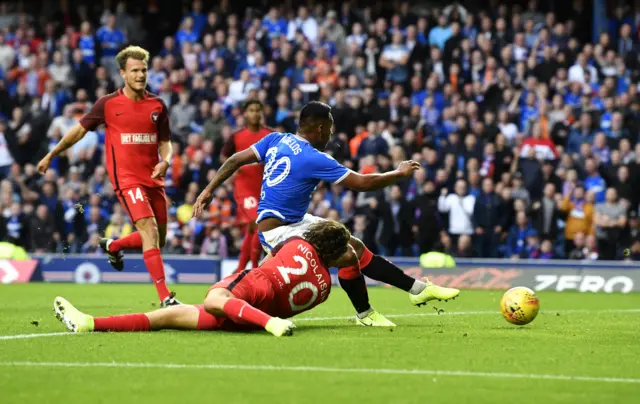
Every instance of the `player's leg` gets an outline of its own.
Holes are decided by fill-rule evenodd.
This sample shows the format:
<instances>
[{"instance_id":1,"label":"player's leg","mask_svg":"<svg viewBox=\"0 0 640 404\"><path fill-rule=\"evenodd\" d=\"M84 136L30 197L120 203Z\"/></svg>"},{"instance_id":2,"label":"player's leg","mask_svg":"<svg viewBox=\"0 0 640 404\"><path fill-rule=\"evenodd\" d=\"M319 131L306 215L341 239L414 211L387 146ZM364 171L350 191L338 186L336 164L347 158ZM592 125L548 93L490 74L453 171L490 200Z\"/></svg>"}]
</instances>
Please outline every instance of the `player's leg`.
<instances>
[{"instance_id":1,"label":"player's leg","mask_svg":"<svg viewBox=\"0 0 640 404\"><path fill-rule=\"evenodd\" d=\"M257 199L252 196L249 197L241 197L237 198L238 214L239 218L246 224L245 229L245 235L240 250L238 266L236 272L240 272L245 269L250 260L253 268L258 267L260 257L262 252L262 248L257 230L256 219L257 221Z\"/></svg>"},{"instance_id":2,"label":"player's leg","mask_svg":"<svg viewBox=\"0 0 640 404\"><path fill-rule=\"evenodd\" d=\"M359 239L352 237L351 244L358 255L362 274L370 278L396 287L409 293L409 298L411 303L417 306L421 306L432 300L445 300L453 299L458 296L460 292L458 289L441 287L434 284L425 278L424 281L418 280L404 273L404 271L389 261L378 255L374 255Z\"/></svg>"},{"instance_id":3,"label":"player's leg","mask_svg":"<svg viewBox=\"0 0 640 404\"><path fill-rule=\"evenodd\" d=\"M235 272L238 273L244 270L250 260L251 256L251 247L253 236L251 232L251 228L250 224L246 224L245 229L245 234L242 242L238 259L239 259L238 266Z\"/></svg>"},{"instance_id":4,"label":"player's leg","mask_svg":"<svg viewBox=\"0 0 640 404\"><path fill-rule=\"evenodd\" d=\"M378 312L370 305L367 287L365 279L360 270L362 263L352 243L351 244L349 250L337 263L339 284L348 296L357 313L356 320L359 325L392 327L396 325Z\"/></svg>"},{"instance_id":5,"label":"player's leg","mask_svg":"<svg viewBox=\"0 0 640 404\"><path fill-rule=\"evenodd\" d=\"M124 266L123 253L124 250L140 250L142 247L142 239L139 232L135 231L130 234L117 240L106 238L100 239L100 246L108 255L109 261L113 268L119 271L123 270ZM141 214L148 214L152 212L151 208L141 210L141 204L145 204L144 196L142 192L143 187L132 187L132 188L115 191L121 205L127 213L132 223L135 223L137 218Z\"/></svg>"},{"instance_id":6,"label":"player's leg","mask_svg":"<svg viewBox=\"0 0 640 404\"><path fill-rule=\"evenodd\" d=\"M156 286L163 307L180 304L175 298L173 293L170 293L166 285L165 277L164 266L160 250L166 242L166 228L168 213L167 201L164 188L160 187L145 188L145 197L151 210L151 217L147 213L143 216L149 216L136 221L136 227L141 234L143 245L142 247L145 264Z\"/></svg>"},{"instance_id":7,"label":"player's leg","mask_svg":"<svg viewBox=\"0 0 640 404\"><path fill-rule=\"evenodd\" d=\"M191 305L185 305L173 306L145 313L128 314L104 317L94 317L81 312L62 297L57 297L54 301L54 311L57 318L72 332L98 332L102 331L125 332L137 332L167 329L190 330L198 329L200 313L198 307Z\"/></svg>"},{"instance_id":8,"label":"player's leg","mask_svg":"<svg viewBox=\"0 0 640 404\"><path fill-rule=\"evenodd\" d=\"M370 326L380 326L391 327L396 325L381 314L373 309L370 305L365 280L360 271L363 263L358 254L351 248L340 260L336 265L339 269L338 276L341 287L344 289L358 313L357 318L358 324ZM263 245L267 251L281 243L283 241L295 236L302 236L311 225L320 221L326 220L306 213L301 222L286 226L282 226L272 230L261 233Z\"/></svg>"},{"instance_id":9,"label":"player's leg","mask_svg":"<svg viewBox=\"0 0 640 404\"><path fill-rule=\"evenodd\" d=\"M166 243L167 228L167 224L166 222L164 223L158 223L159 243L159 248L162 249L165 247Z\"/></svg>"},{"instance_id":10,"label":"player's leg","mask_svg":"<svg viewBox=\"0 0 640 404\"><path fill-rule=\"evenodd\" d=\"M211 288L204 301L204 310L211 315L218 317L226 317L237 324L248 324L258 326L270 332L275 336L291 335L295 326L291 321L271 316L253 305L259 302L267 302L273 299L273 287L267 279L258 279L247 270L240 273L232 275Z\"/></svg>"},{"instance_id":11,"label":"player's leg","mask_svg":"<svg viewBox=\"0 0 640 404\"><path fill-rule=\"evenodd\" d=\"M260 259L262 256L263 250L255 221L252 221L250 224L253 228L252 232L250 257L252 265L252 268L257 268L260 264Z\"/></svg>"},{"instance_id":12,"label":"player's leg","mask_svg":"<svg viewBox=\"0 0 640 404\"><path fill-rule=\"evenodd\" d=\"M166 285L163 259L159 247L159 229L155 217L148 217L137 220L135 224L136 228L140 234L142 239L143 260L148 271L157 290L158 295L161 301L163 306L179 304L172 295Z\"/></svg>"}]
</instances>

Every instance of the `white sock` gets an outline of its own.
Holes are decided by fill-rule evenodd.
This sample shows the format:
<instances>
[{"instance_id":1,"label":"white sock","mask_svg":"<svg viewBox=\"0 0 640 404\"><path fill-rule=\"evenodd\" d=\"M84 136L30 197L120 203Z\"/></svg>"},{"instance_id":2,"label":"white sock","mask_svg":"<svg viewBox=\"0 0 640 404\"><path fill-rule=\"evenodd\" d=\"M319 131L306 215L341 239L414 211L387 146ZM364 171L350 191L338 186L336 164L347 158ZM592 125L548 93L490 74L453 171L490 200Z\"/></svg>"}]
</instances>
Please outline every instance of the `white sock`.
<instances>
[{"instance_id":1,"label":"white sock","mask_svg":"<svg viewBox=\"0 0 640 404\"><path fill-rule=\"evenodd\" d=\"M415 280L415 281L411 288L409 292L410 294L417 295L421 293L425 288L426 287L426 283L423 282L418 280Z\"/></svg>"},{"instance_id":2,"label":"white sock","mask_svg":"<svg viewBox=\"0 0 640 404\"><path fill-rule=\"evenodd\" d=\"M357 317L361 319L366 317L375 310L371 307L371 308L361 313L359 313L358 312Z\"/></svg>"}]
</instances>

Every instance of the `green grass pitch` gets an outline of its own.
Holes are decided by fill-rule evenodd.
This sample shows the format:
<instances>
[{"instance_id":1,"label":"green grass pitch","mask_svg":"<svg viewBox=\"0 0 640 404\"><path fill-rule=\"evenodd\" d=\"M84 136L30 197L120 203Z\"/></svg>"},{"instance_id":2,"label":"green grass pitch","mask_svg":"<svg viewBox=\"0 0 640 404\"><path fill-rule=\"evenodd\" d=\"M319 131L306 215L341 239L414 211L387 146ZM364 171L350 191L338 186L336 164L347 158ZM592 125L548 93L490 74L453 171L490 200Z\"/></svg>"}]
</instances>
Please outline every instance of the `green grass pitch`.
<instances>
[{"instance_id":1,"label":"green grass pitch","mask_svg":"<svg viewBox=\"0 0 640 404\"><path fill-rule=\"evenodd\" d=\"M77 308L93 315L119 314L151 310L155 295L152 285L103 285L26 284L0 286L0 399L1 403L206 403L437 403L502 403L506 402L549 403L640 403L640 294L618 295L540 292L541 312L533 323L523 327L511 326L499 315L498 304L502 291L464 291L458 300L419 308L411 307L404 292L376 287L369 290L373 305L399 325L395 330L358 327L348 317L353 313L344 292L335 287L327 303L295 319L298 327L293 337L276 339L265 332L241 333L168 331L149 333L56 334L66 331L51 313L52 301L57 294L69 299ZM208 286L174 285L181 301L200 303ZM55 335L33 336L38 333Z\"/></svg>"}]
</instances>

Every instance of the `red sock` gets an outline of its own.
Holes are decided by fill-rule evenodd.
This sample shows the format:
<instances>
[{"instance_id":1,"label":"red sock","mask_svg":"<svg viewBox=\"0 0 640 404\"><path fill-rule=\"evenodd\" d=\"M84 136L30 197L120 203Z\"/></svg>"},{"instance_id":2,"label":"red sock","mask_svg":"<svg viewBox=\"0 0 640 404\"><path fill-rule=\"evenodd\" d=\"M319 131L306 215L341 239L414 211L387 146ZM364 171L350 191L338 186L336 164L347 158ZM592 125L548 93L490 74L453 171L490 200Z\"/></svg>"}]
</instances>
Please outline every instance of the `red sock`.
<instances>
[{"instance_id":1,"label":"red sock","mask_svg":"<svg viewBox=\"0 0 640 404\"><path fill-rule=\"evenodd\" d=\"M257 325L265 329L267 323L271 318L271 316L256 308L250 305L246 301L236 298L231 298L223 305L223 310L229 319L238 324L244 324L249 323Z\"/></svg>"},{"instance_id":2,"label":"red sock","mask_svg":"<svg viewBox=\"0 0 640 404\"><path fill-rule=\"evenodd\" d=\"M251 260L253 268L257 268L262 254L263 250L259 237L257 230L253 234L251 246Z\"/></svg>"},{"instance_id":3,"label":"red sock","mask_svg":"<svg viewBox=\"0 0 640 404\"><path fill-rule=\"evenodd\" d=\"M126 236L112 242L109 247L109 252L116 253L122 250L134 250L142 248L142 242L141 237L139 232L134 232Z\"/></svg>"},{"instance_id":4,"label":"red sock","mask_svg":"<svg viewBox=\"0 0 640 404\"><path fill-rule=\"evenodd\" d=\"M107 331L124 332L147 331L151 331L149 318L144 314L140 313L138 314L130 314L98 318L94 318L94 331Z\"/></svg>"},{"instance_id":5,"label":"red sock","mask_svg":"<svg viewBox=\"0 0 640 404\"><path fill-rule=\"evenodd\" d=\"M365 249L359 261L360 267L360 269L364 269L367 265L368 266L372 259L373 259L374 255L369 249L365 247Z\"/></svg>"},{"instance_id":6,"label":"red sock","mask_svg":"<svg viewBox=\"0 0 640 404\"><path fill-rule=\"evenodd\" d=\"M351 267L339 268L338 273L338 277L341 279L352 280L358 278L360 275L360 271L359 266L349 266Z\"/></svg>"},{"instance_id":7,"label":"red sock","mask_svg":"<svg viewBox=\"0 0 640 404\"><path fill-rule=\"evenodd\" d=\"M247 229L241 247L239 257L239 261L238 266L235 273L243 271L246 267L250 259L251 253L251 244L252 238L254 233L250 233Z\"/></svg>"},{"instance_id":8,"label":"red sock","mask_svg":"<svg viewBox=\"0 0 640 404\"><path fill-rule=\"evenodd\" d=\"M170 296L170 293L166 285L165 280L164 266L160 250L156 248L143 252L143 258L147 269L157 290L158 295L161 301Z\"/></svg>"}]
</instances>

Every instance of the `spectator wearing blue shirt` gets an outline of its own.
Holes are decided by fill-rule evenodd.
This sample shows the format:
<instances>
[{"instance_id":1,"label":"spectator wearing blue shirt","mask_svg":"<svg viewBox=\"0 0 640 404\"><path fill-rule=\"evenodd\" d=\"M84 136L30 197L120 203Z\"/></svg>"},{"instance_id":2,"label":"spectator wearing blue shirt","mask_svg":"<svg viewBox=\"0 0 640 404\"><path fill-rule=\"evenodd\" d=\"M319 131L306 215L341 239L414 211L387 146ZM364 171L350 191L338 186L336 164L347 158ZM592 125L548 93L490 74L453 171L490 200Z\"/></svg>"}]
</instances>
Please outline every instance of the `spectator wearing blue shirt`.
<instances>
[{"instance_id":1,"label":"spectator wearing blue shirt","mask_svg":"<svg viewBox=\"0 0 640 404\"><path fill-rule=\"evenodd\" d=\"M426 89L423 89L423 83L420 77L416 75L412 77L411 82L411 87L412 91L410 97L410 102L412 106L418 106L422 107L426 98Z\"/></svg>"},{"instance_id":2,"label":"spectator wearing blue shirt","mask_svg":"<svg viewBox=\"0 0 640 404\"><path fill-rule=\"evenodd\" d=\"M578 82L574 82L571 84L570 91L565 95L564 100L565 104L574 107L579 106L582 94L582 86L584 85Z\"/></svg>"},{"instance_id":3,"label":"spectator wearing blue shirt","mask_svg":"<svg viewBox=\"0 0 640 404\"><path fill-rule=\"evenodd\" d=\"M107 18L107 23L99 29L96 35L101 49L103 58L107 57L113 59L118 52L120 47L126 42L126 38L123 32L115 28L116 20L115 15L109 15Z\"/></svg>"},{"instance_id":4,"label":"spectator wearing blue shirt","mask_svg":"<svg viewBox=\"0 0 640 404\"><path fill-rule=\"evenodd\" d=\"M107 23L97 31L96 37L100 45L102 55L101 60L101 64L106 67L111 77L119 78L119 68L115 60L115 57L121 46L123 46L126 41L126 37L123 32L115 28L116 20L115 15L109 15L107 18Z\"/></svg>"},{"instance_id":5,"label":"spectator wearing blue shirt","mask_svg":"<svg viewBox=\"0 0 640 404\"><path fill-rule=\"evenodd\" d=\"M266 15L262 22L262 27L266 30L269 38L279 37L287 34L288 24L284 18L280 17L278 8L272 6L269 11L267 17Z\"/></svg>"},{"instance_id":6,"label":"spectator wearing blue shirt","mask_svg":"<svg viewBox=\"0 0 640 404\"><path fill-rule=\"evenodd\" d=\"M421 109L421 116L424 120L426 125L433 133L440 122L440 112L435 106L435 101L433 96L430 96L425 99L423 107Z\"/></svg>"},{"instance_id":7,"label":"spectator wearing blue shirt","mask_svg":"<svg viewBox=\"0 0 640 404\"><path fill-rule=\"evenodd\" d=\"M193 20L193 25L192 29L199 38L204 28L207 23L207 17L202 11L202 0L194 0L192 4L192 12L186 15Z\"/></svg>"},{"instance_id":8,"label":"spectator wearing blue shirt","mask_svg":"<svg viewBox=\"0 0 640 404\"><path fill-rule=\"evenodd\" d=\"M607 145L607 141L606 137L604 133L598 133L595 137L593 145L591 150L593 155L596 156L601 164L608 164L611 160L611 149Z\"/></svg>"},{"instance_id":9,"label":"spectator wearing blue shirt","mask_svg":"<svg viewBox=\"0 0 640 404\"><path fill-rule=\"evenodd\" d=\"M594 193L596 198L596 203L601 203L605 201L606 188L606 183L600 174L599 174L595 160L592 158L588 158L585 162L585 166L584 168L587 175L584 182L584 187L586 191Z\"/></svg>"},{"instance_id":10,"label":"spectator wearing blue shirt","mask_svg":"<svg viewBox=\"0 0 640 404\"><path fill-rule=\"evenodd\" d=\"M441 15L438 20L439 25L431 29L429 36L429 44L432 46L436 46L443 50L446 42L452 35L451 28L447 24L447 16Z\"/></svg>"},{"instance_id":11,"label":"spectator wearing blue shirt","mask_svg":"<svg viewBox=\"0 0 640 404\"><path fill-rule=\"evenodd\" d=\"M614 100L610 97L604 99L604 110L600 118L600 129L604 131L609 131L611 128L613 115L615 108Z\"/></svg>"},{"instance_id":12,"label":"spectator wearing blue shirt","mask_svg":"<svg viewBox=\"0 0 640 404\"><path fill-rule=\"evenodd\" d=\"M525 212L520 211L516 215L516 223L509 229L507 240L507 258L520 258L525 251L527 234L533 229L529 222Z\"/></svg>"},{"instance_id":13,"label":"spectator wearing blue shirt","mask_svg":"<svg viewBox=\"0 0 640 404\"><path fill-rule=\"evenodd\" d=\"M370 122L368 126L368 131L369 135L364 139L362 141L358 149L358 157L360 158L365 157L371 155L375 156L382 155L386 155L389 150L389 145L387 142L376 129L376 123Z\"/></svg>"},{"instance_id":14,"label":"spectator wearing blue shirt","mask_svg":"<svg viewBox=\"0 0 640 404\"><path fill-rule=\"evenodd\" d=\"M284 74L290 79L292 87L296 87L299 84L304 82L304 71L306 67L305 62L305 56L304 51L301 50L296 53L295 58L295 65L286 69Z\"/></svg>"},{"instance_id":15,"label":"spectator wearing blue shirt","mask_svg":"<svg viewBox=\"0 0 640 404\"><path fill-rule=\"evenodd\" d=\"M567 148L566 152L569 154L580 153L580 146L584 143L593 143L595 132L593 127L591 114L587 112L583 112L580 117L580 121L574 125L569 134L567 142Z\"/></svg>"},{"instance_id":16,"label":"spectator wearing blue shirt","mask_svg":"<svg viewBox=\"0 0 640 404\"><path fill-rule=\"evenodd\" d=\"M159 55L163 57L170 55L177 57L180 55L180 50L176 47L176 43L173 37L171 36L166 36L164 39L162 48L159 52Z\"/></svg>"},{"instance_id":17,"label":"spectator wearing blue shirt","mask_svg":"<svg viewBox=\"0 0 640 404\"><path fill-rule=\"evenodd\" d=\"M194 28L194 23L192 17L186 17L183 21L181 27L176 34L176 41L179 49L182 49L183 44L188 42L194 44L198 39L198 35Z\"/></svg>"},{"instance_id":18,"label":"spectator wearing blue shirt","mask_svg":"<svg viewBox=\"0 0 640 404\"><path fill-rule=\"evenodd\" d=\"M384 47L384 49L380 57L380 66L388 70L386 79L395 83L405 83L409 77L409 70L407 67L407 63L409 60L409 49L402 42L402 33L396 31L393 35L391 44Z\"/></svg>"},{"instance_id":19,"label":"spectator wearing blue shirt","mask_svg":"<svg viewBox=\"0 0 640 404\"><path fill-rule=\"evenodd\" d=\"M615 112L611 115L611 125L609 129L605 131L608 141L609 146L617 148L620 139L628 136L628 130L624 128L624 118L621 112Z\"/></svg>"},{"instance_id":20,"label":"spectator wearing blue shirt","mask_svg":"<svg viewBox=\"0 0 640 404\"><path fill-rule=\"evenodd\" d=\"M475 24L475 18L473 14L472 13L468 13L466 17L465 23L462 29L462 33L464 37L468 38L472 41L474 41L477 36L478 32L478 30Z\"/></svg>"},{"instance_id":21,"label":"spectator wearing blue shirt","mask_svg":"<svg viewBox=\"0 0 640 404\"><path fill-rule=\"evenodd\" d=\"M157 56L152 59L151 67L148 71L148 83L149 87L153 93L160 93L162 84L167 77L167 75L162 66L162 57Z\"/></svg>"},{"instance_id":22,"label":"spectator wearing blue shirt","mask_svg":"<svg viewBox=\"0 0 640 404\"><path fill-rule=\"evenodd\" d=\"M275 115L275 120L277 124L279 124L291 115L291 111L289 107L289 102L288 98L286 94L280 93L277 97L277 107Z\"/></svg>"},{"instance_id":23,"label":"spectator wearing blue shirt","mask_svg":"<svg viewBox=\"0 0 640 404\"><path fill-rule=\"evenodd\" d=\"M93 66L96 61L96 42L94 37L91 31L91 26L89 22L86 21L81 24L80 36L78 40L78 48L82 51L83 59L86 63Z\"/></svg>"},{"instance_id":24,"label":"spectator wearing blue shirt","mask_svg":"<svg viewBox=\"0 0 640 404\"><path fill-rule=\"evenodd\" d=\"M327 37L325 28L318 28L318 36L317 40L318 44L318 51L323 48L327 57L331 58L336 55L337 51L336 44L328 40Z\"/></svg>"},{"instance_id":25,"label":"spectator wearing blue shirt","mask_svg":"<svg viewBox=\"0 0 640 404\"><path fill-rule=\"evenodd\" d=\"M254 65L247 68L250 76L250 81L259 87L262 83L262 79L267 75L267 68L265 64L264 56L261 51L254 54L255 61L254 59Z\"/></svg>"},{"instance_id":26,"label":"spectator wearing blue shirt","mask_svg":"<svg viewBox=\"0 0 640 404\"><path fill-rule=\"evenodd\" d=\"M438 90L439 83L437 77L432 77L427 80L426 87L425 91L418 91L413 93L411 97L411 101L412 105L417 105L421 107L424 105L424 102L427 97L433 97L434 101L434 106L442 113L447 105L447 101L443 93Z\"/></svg>"},{"instance_id":27,"label":"spectator wearing blue shirt","mask_svg":"<svg viewBox=\"0 0 640 404\"><path fill-rule=\"evenodd\" d=\"M520 115L520 131L526 131L530 122L535 121L538 117L538 109L536 105L536 96L533 92L528 93L526 98L525 105L522 109Z\"/></svg>"}]
</instances>

